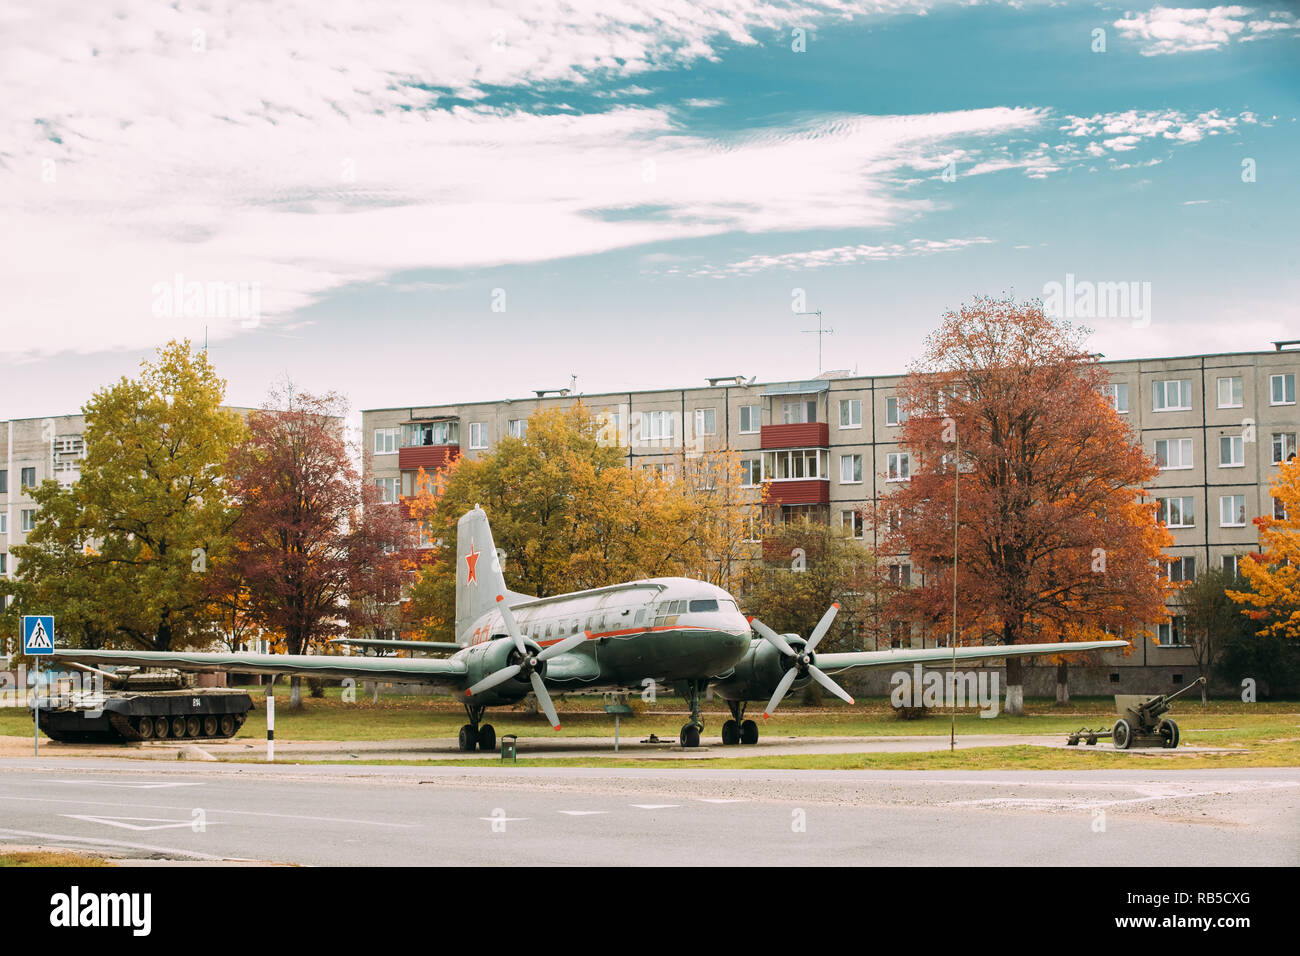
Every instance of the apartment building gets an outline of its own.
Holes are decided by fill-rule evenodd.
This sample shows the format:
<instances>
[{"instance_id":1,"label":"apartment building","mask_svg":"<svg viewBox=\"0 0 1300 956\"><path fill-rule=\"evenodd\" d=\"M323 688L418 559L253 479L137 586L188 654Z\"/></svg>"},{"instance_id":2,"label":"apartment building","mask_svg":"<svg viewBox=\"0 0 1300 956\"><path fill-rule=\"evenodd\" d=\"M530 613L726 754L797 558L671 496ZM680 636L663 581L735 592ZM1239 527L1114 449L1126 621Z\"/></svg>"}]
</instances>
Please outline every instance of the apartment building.
<instances>
[{"instance_id":1,"label":"apartment building","mask_svg":"<svg viewBox=\"0 0 1300 956\"><path fill-rule=\"evenodd\" d=\"M368 478L381 486L388 501L412 494L419 467L431 471L461 455L481 456L505 435L524 435L529 415L540 408L566 406L581 398L601 419L604 439L625 449L629 466L672 471L687 454L714 449L736 450L744 463L745 482L757 497L760 483L771 480L771 499L786 516L808 515L833 522L870 547L872 530L860 520L894 483L909 481L912 462L897 441L906 412L897 395L902 375L865 376L831 372L812 380L760 383L737 376L710 379L705 387L578 395L567 390L539 391L534 397L368 410L363 412ZM1234 568L1240 556L1258 546L1253 518L1279 509L1268 490L1278 465L1296 452L1300 421L1296 397L1300 352L1295 342L1279 342L1269 351L1105 361L1111 380L1106 395L1131 426L1133 437L1161 466L1150 488L1175 539L1167 572L1173 580L1191 579L1207 566ZM1192 666L1181 617L1158 629L1158 648L1145 643L1120 665L1170 666L1174 678ZM909 643L933 643L940 638L912 632L901 639ZM883 559L898 564L902 581L912 578L905 559Z\"/></svg>"},{"instance_id":2,"label":"apartment building","mask_svg":"<svg viewBox=\"0 0 1300 956\"><path fill-rule=\"evenodd\" d=\"M23 543L36 520L37 509L30 492L45 479L54 478L67 487L78 479L85 448L83 437L85 421L81 414L56 417L10 420L0 425L0 440L5 444L0 453L0 576L14 575L14 560L10 553L12 547Z\"/></svg>"}]
</instances>

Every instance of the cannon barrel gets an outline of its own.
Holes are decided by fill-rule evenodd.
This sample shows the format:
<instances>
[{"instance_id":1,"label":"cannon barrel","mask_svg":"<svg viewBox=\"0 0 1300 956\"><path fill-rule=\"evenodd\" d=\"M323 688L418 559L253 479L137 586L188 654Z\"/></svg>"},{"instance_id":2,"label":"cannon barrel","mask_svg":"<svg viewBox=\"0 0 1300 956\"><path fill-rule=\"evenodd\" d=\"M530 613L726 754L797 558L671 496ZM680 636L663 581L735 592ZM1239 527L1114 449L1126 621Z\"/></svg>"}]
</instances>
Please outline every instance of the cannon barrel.
<instances>
[{"instance_id":1,"label":"cannon barrel","mask_svg":"<svg viewBox=\"0 0 1300 956\"><path fill-rule=\"evenodd\" d=\"M1139 706L1142 711L1153 716L1162 714L1169 709L1171 701L1189 690L1206 682L1206 678L1201 676L1186 686L1170 694L1154 697Z\"/></svg>"}]
</instances>

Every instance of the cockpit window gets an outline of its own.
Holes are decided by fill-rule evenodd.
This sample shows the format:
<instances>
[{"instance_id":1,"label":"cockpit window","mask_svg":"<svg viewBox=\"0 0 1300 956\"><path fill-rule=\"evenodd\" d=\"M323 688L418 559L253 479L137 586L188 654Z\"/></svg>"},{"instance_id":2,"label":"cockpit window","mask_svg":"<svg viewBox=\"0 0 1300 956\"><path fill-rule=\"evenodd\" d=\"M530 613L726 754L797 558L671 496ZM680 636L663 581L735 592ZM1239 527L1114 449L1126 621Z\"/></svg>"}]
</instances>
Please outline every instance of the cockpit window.
<instances>
[{"instance_id":1,"label":"cockpit window","mask_svg":"<svg viewBox=\"0 0 1300 956\"><path fill-rule=\"evenodd\" d=\"M715 599L698 599L689 601L689 610L694 613L703 612L715 612L719 610L719 602Z\"/></svg>"}]
</instances>

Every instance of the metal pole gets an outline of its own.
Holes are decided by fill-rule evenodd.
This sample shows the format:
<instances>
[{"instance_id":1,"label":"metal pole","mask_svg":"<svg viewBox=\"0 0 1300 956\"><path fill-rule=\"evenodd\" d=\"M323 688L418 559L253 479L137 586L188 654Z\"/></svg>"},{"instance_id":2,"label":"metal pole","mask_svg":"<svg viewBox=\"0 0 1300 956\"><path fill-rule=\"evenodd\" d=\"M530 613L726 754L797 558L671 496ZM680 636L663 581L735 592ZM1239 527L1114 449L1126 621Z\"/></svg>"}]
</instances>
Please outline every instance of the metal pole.
<instances>
[{"instance_id":1,"label":"metal pole","mask_svg":"<svg viewBox=\"0 0 1300 956\"><path fill-rule=\"evenodd\" d=\"M39 757L39 720L40 700L39 657L33 657L34 672L35 680L33 686L34 728L34 756Z\"/></svg>"},{"instance_id":2,"label":"metal pole","mask_svg":"<svg viewBox=\"0 0 1300 956\"><path fill-rule=\"evenodd\" d=\"M267 762L274 762L274 715L275 711L273 690L274 686L274 674L270 685L269 685L266 699L267 711Z\"/></svg>"},{"instance_id":3,"label":"metal pole","mask_svg":"<svg viewBox=\"0 0 1300 956\"><path fill-rule=\"evenodd\" d=\"M615 716L615 752L619 752L619 721L620 719L618 713Z\"/></svg>"},{"instance_id":4,"label":"metal pole","mask_svg":"<svg viewBox=\"0 0 1300 956\"><path fill-rule=\"evenodd\" d=\"M952 696L950 730L950 751L955 751L955 744L956 652L958 628L957 619L957 568L958 546L958 515L960 468L959 462L960 442L959 432L955 432L954 472L953 571L953 610L951 644L952 653L951 676L951 690Z\"/></svg>"}]
</instances>

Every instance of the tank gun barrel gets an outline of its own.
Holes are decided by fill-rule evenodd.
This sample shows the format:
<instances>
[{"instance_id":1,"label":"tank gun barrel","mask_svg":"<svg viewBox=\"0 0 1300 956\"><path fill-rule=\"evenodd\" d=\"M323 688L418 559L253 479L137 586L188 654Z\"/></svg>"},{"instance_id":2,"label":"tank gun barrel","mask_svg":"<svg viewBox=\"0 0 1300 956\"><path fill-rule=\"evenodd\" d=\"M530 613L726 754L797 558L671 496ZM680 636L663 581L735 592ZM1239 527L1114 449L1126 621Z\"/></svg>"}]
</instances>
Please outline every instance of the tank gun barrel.
<instances>
[{"instance_id":1,"label":"tank gun barrel","mask_svg":"<svg viewBox=\"0 0 1300 956\"><path fill-rule=\"evenodd\" d=\"M96 675L101 677L112 686L117 687L124 687L127 683L126 677L86 665L73 662L67 662L68 666L84 672Z\"/></svg>"}]
</instances>

